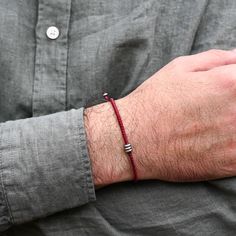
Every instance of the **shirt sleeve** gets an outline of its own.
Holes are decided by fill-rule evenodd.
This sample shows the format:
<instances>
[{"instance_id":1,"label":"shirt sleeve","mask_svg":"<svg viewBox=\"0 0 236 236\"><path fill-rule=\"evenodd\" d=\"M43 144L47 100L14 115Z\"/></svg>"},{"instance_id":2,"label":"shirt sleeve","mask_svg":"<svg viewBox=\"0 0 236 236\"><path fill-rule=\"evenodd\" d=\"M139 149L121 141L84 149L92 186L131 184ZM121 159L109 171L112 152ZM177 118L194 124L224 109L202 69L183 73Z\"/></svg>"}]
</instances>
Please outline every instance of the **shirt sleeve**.
<instances>
[{"instance_id":1,"label":"shirt sleeve","mask_svg":"<svg viewBox=\"0 0 236 236\"><path fill-rule=\"evenodd\" d=\"M9 121L0 124L0 219L0 230L3 231L14 224L20 224L58 212L71 208L81 206L96 199L89 158L86 143L86 138L83 120L83 108L77 110L73 109L69 111L55 113L50 115L13 121Z\"/></svg>"}]
</instances>

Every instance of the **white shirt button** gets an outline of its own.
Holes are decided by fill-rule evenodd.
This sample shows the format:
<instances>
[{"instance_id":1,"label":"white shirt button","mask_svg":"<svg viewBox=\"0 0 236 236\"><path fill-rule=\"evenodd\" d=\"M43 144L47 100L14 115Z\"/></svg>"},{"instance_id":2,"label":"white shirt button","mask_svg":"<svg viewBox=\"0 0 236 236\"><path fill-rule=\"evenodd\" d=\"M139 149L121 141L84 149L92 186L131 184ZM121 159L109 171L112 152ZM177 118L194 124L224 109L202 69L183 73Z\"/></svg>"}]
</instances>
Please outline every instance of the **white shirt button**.
<instances>
[{"instance_id":1,"label":"white shirt button","mask_svg":"<svg viewBox=\"0 0 236 236\"><path fill-rule=\"evenodd\" d=\"M60 33L58 28L54 26L51 26L47 29L46 34L49 39L50 39L54 40L58 38Z\"/></svg>"}]
</instances>

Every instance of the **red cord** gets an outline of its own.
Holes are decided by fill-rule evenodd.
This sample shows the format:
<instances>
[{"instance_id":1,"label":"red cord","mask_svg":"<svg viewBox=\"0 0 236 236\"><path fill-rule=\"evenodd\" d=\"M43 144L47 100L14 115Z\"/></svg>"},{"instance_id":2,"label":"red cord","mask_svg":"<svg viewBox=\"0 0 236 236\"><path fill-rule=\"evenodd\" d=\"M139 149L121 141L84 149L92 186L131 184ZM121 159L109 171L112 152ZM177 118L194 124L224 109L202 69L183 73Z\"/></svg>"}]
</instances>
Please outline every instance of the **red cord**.
<instances>
[{"instance_id":1,"label":"red cord","mask_svg":"<svg viewBox=\"0 0 236 236\"><path fill-rule=\"evenodd\" d=\"M107 93L103 93L105 94L103 95L106 101L110 102L113 108L118 121L119 125L122 135L125 145L131 144L129 144L127 134L126 134L123 122L118 109L117 107L114 99L109 97ZM133 155L131 150L130 152L127 152L127 153L129 157L133 172L133 178L135 182L138 180L137 171L134 161Z\"/></svg>"}]
</instances>

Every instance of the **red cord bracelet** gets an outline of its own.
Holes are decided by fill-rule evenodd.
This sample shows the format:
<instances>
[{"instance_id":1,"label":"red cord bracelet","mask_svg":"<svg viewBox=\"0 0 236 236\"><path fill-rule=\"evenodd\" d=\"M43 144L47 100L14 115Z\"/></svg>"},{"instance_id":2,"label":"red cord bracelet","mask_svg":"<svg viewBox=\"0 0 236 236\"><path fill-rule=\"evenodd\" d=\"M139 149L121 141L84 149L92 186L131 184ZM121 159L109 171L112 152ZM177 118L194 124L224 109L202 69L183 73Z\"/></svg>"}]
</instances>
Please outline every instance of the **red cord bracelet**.
<instances>
[{"instance_id":1,"label":"red cord bracelet","mask_svg":"<svg viewBox=\"0 0 236 236\"><path fill-rule=\"evenodd\" d=\"M124 145L124 151L128 154L130 162L133 172L133 178L135 182L138 180L137 171L134 161L133 155L132 152L132 147L130 143L128 142L128 138L126 133L125 130L122 119L120 115L119 111L117 107L114 99L108 96L108 93L104 93L103 96L104 97L106 101L110 102L114 110L115 114L117 118L118 124L119 124L123 139L125 144Z\"/></svg>"}]
</instances>

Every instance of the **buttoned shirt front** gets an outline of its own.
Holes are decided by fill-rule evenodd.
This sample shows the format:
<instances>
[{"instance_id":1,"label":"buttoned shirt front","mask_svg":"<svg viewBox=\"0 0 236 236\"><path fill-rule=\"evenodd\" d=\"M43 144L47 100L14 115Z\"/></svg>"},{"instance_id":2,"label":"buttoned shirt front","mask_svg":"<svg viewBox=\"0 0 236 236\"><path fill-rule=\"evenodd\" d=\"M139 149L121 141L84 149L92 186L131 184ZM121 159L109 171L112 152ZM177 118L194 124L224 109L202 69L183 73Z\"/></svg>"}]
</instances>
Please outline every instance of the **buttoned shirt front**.
<instances>
[{"instance_id":1,"label":"buttoned shirt front","mask_svg":"<svg viewBox=\"0 0 236 236\"><path fill-rule=\"evenodd\" d=\"M187 1L153 0L0 0L0 196L0 235L17 236L127 235L235 235L236 227L236 178L199 183L169 183L151 180L137 183L127 182L108 186L95 192L83 121L83 108L103 102L102 95L105 90L117 99L126 95L175 57L199 52L212 48L230 49L236 47L236 2L227 0L193 0Z\"/></svg>"}]
</instances>

